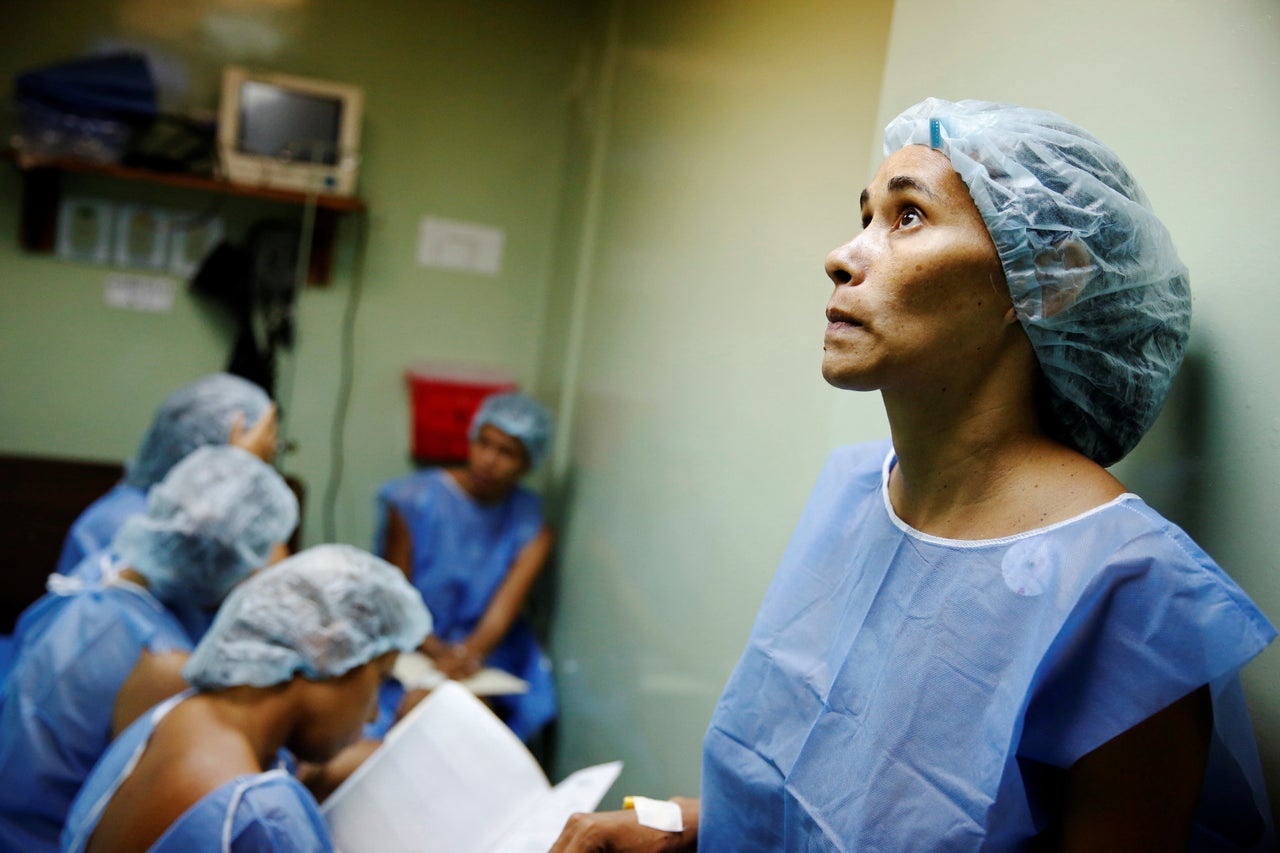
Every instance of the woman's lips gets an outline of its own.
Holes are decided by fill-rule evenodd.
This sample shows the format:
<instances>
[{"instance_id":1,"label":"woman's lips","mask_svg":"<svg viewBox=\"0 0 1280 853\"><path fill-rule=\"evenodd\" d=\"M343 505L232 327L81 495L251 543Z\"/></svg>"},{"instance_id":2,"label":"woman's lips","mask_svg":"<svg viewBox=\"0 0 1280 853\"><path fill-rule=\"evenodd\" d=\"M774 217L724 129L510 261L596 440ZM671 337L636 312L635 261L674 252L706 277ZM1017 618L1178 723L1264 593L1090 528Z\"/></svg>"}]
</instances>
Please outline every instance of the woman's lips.
<instances>
[{"instance_id":1,"label":"woman's lips","mask_svg":"<svg viewBox=\"0 0 1280 853\"><path fill-rule=\"evenodd\" d=\"M826 316L828 321L827 330L828 333L836 333L862 327L863 324L851 315L836 309L828 309Z\"/></svg>"}]
</instances>

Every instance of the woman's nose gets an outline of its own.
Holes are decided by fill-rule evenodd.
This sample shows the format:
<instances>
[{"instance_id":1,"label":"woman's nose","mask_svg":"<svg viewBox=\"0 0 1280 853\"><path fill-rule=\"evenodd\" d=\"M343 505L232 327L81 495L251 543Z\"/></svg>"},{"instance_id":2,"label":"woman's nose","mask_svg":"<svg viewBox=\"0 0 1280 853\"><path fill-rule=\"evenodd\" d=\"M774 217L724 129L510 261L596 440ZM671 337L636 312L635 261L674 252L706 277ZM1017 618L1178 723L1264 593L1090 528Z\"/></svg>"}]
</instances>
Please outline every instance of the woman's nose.
<instances>
[{"instance_id":1,"label":"woman's nose","mask_svg":"<svg viewBox=\"0 0 1280 853\"><path fill-rule=\"evenodd\" d=\"M859 238L856 237L833 250L828 254L825 265L826 273L835 286L860 284L865 276L865 267L859 256L856 246Z\"/></svg>"}]
</instances>

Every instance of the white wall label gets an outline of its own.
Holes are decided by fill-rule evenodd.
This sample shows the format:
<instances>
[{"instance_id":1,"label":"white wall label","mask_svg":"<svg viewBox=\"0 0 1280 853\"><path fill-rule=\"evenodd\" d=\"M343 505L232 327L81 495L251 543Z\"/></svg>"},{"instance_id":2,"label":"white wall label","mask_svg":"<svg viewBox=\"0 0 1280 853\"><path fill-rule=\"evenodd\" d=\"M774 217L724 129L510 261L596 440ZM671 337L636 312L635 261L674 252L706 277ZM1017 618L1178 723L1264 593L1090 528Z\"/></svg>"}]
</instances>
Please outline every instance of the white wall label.
<instances>
[{"instance_id":1,"label":"white wall label","mask_svg":"<svg viewBox=\"0 0 1280 853\"><path fill-rule=\"evenodd\" d=\"M175 290L173 279L161 277L124 274L111 274L106 277L104 296L104 301L108 306L132 310L156 313L165 313L172 310Z\"/></svg>"},{"instance_id":2,"label":"white wall label","mask_svg":"<svg viewBox=\"0 0 1280 853\"><path fill-rule=\"evenodd\" d=\"M421 219L417 252L418 265L472 272L496 276L501 271L505 234L501 228L427 216Z\"/></svg>"}]
</instances>

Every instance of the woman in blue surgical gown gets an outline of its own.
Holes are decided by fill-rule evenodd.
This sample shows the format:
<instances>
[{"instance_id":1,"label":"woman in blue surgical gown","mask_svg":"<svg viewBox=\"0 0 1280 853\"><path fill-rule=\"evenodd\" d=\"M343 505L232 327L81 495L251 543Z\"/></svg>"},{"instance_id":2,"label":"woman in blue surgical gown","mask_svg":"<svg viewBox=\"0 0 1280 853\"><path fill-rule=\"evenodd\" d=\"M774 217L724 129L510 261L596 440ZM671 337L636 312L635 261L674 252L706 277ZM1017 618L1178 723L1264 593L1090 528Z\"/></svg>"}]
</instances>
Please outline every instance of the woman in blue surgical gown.
<instances>
[{"instance_id":1,"label":"woman in blue surgical gown","mask_svg":"<svg viewBox=\"0 0 1280 853\"><path fill-rule=\"evenodd\" d=\"M212 374L173 392L159 407L135 457L128 464L124 478L109 491L89 505L73 523L65 539L53 573L91 582L99 579L114 557L105 553L116 533L128 518L145 513L147 492L179 461L197 447L229 443L242 448L269 462L274 458L276 438L275 407L259 386L229 374ZM0 638L14 650L40 608L31 607L20 616L11 638ZM0 684L12 664L12 659L0 659Z\"/></svg>"},{"instance_id":2,"label":"woman in blue surgical gown","mask_svg":"<svg viewBox=\"0 0 1280 853\"><path fill-rule=\"evenodd\" d=\"M126 849L196 853L203 851L333 850L331 840L315 799L294 777L272 766L281 747L307 761L326 762L360 734L362 725L375 708L379 683L389 672L396 652L415 648L430 629L430 617L420 598L396 568L356 548L324 544L304 551L245 582L229 597L182 672L195 688L161 704L129 727L104 755L73 805L63 837L63 849L77 853Z\"/></svg>"},{"instance_id":3,"label":"woman in blue surgical gown","mask_svg":"<svg viewBox=\"0 0 1280 853\"><path fill-rule=\"evenodd\" d=\"M1184 354L1191 316L1187 272L1141 190L1112 151L1059 115L1009 105L929 99L901 114L886 130L886 158L860 199L862 231L826 259L834 291L827 305L822 374L836 388L880 391L892 439L834 451L822 472L704 737L701 800L684 801L685 831L676 834L639 825L632 812L582 816L571 821L556 850L844 851L865 850L1269 850L1273 841L1258 757L1237 674L1277 633L1250 600L1194 542L1105 471L1134 446L1156 417Z\"/></svg>"},{"instance_id":4,"label":"woman in blue surgical gown","mask_svg":"<svg viewBox=\"0 0 1280 853\"><path fill-rule=\"evenodd\" d=\"M468 464L455 468L426 470L384 483L378 494L379 527L377 551L402 570L420 592L435 619L434 631L421 649L447 677L465 678L487 665L513 674L530 684L526 693L491 698L495 710L518 736L527 740L556 716L557 705L550 663L529 626L520 617L522 605L550 555L552 536L537 495L519 485L519 480L544 457L550 441L551 419L540 403L518 392L487 397L470 423Z\"/></svg>"},{"instance_id":5,"label":"woman in blue surgical gown","mask_svg":"<svg viewBox=\"0 0 1280 853\"><path fill-rule=\"evenodd\" d=\"M146 510L146 493L180 460L199 446L233 443L270 462L275 452L275 409L269 398L257 385L238 377L223 373L206 376L172 393L160 405L135 457L128 464L124 479L92 504L74 522L65 540L55 571L64 575L73 573L88 556L106 548L125 520ZM84 564L82 571L93 571L96 563Z\"/></svg>"},{"instance_id":6,"label":"woman in blue surgical gown","mask_svg":"<svg viewBox=\"0 0 1280 853\"><path fill-rule=\"evenodd\" d=\"M235 584L269 560L273 547L289 536L297 522L298 507L292 492L274 469L238 447L203 447L190 454L150 491L146 513L128 519L112 542L119 559L98 582L68 582L33 606L38 614L21 640L14 667L0 695L0 849L32 853L57 849L63 822L80 785L111 740L112 732L159 700L184 688L176 668L197 639L189 628L203 610L215 608Z\"/></svg>"}]
</instances>

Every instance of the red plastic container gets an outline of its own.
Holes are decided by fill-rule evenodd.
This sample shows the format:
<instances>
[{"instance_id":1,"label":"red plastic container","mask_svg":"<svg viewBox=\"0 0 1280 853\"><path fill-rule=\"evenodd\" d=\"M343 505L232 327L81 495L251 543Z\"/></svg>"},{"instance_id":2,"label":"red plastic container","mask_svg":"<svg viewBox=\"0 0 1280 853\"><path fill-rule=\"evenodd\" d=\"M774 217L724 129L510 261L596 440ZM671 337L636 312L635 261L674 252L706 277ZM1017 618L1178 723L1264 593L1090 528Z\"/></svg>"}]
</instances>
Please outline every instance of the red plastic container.
<instances>
[{"instance_id":1,"label":"red plastic container","mask_svg":"<svg viewBox=\"0 0 1280 853\"><path fill-rule=\"evenodd\" d=\"M467 432L472 418L485 398L496 393L518 390L517 383L504 375L486 371L430 368L416 368L405 372L411 396L411 455L418 462L447 463L466 461L468 451Z\"/></svg>"}]
</instances>

